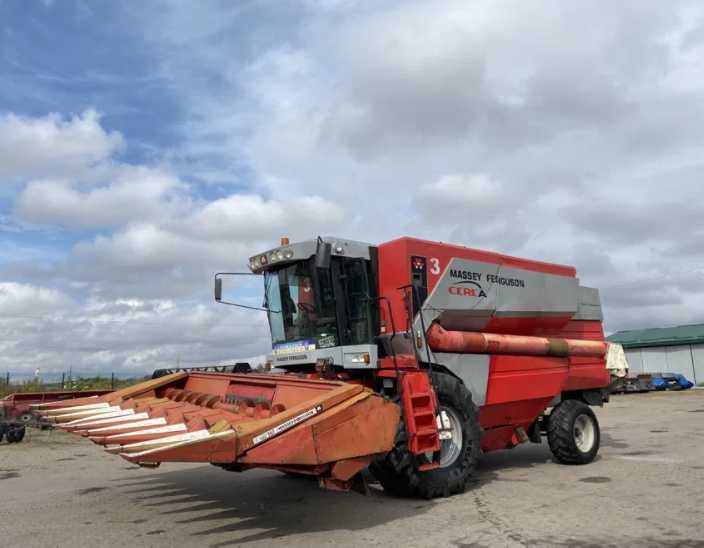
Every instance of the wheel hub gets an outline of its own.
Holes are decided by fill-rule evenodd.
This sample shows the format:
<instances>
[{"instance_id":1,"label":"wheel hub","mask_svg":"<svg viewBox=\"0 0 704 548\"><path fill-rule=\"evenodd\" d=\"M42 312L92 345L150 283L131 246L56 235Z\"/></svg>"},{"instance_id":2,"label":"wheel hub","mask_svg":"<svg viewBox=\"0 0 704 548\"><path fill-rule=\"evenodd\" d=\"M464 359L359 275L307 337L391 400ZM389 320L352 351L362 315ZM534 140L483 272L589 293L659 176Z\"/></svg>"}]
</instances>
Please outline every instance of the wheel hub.
<instances>
[{"instance_id":1,"label":"wheel hub","mask_svg":"<svg viewBox=\"0 0 704 548\"><path fill-rule=\"evenodd\" d=\"M595 430L593 422L587 414L581 414L576 417L574 424L573 433L576 447L583 453L588 453L593 448L595 441Z\"/></svg>"},{"instance_id":2,"label":"wheel hub","mask_svg":"<svg viewBox=\"0 0 704 548\"><path fill-rule=\"evenodd\" d=\"M459 456L461 452L463 444L463 434L461 424L461 420L457 413L451 408L447 407L441 405L436 419L441 443L439 464L442 469L453 464Z\"/></svg>"}]
</instances>

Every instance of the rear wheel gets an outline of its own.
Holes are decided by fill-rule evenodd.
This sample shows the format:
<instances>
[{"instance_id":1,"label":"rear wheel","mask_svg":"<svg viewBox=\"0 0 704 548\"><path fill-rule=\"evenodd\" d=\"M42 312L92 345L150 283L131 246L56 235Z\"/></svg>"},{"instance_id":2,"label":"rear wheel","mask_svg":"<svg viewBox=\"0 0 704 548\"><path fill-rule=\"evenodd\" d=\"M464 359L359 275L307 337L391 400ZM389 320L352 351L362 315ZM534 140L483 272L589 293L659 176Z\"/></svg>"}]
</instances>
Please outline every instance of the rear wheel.
<instances>
[{"instance_id":1,"label":"rear wheel","mask_svg":"<svg viewBox=\"0 0 704 548\"><path fill-rule=\"evenodd\" d=\"M479 456L480 442L480 432L477 407L472 402L471 393L459 379L444 373L432 373L432 383L439 402L438 417L441 439L441 448L439 457L440 467L433 470L422 472L418 470L419 466L433 461L433 455L413 455L408 448L408 436L403 419L400 423L394 447L385 457L374 462L370 468L372 472L386 490L398 496L420 496L426 498L431 498L464 492L467 481L475 470Z\"/></svg>"},{"instance_id":2,"label":"rear wheel","mask_svg":"<svg viewBox=\"0 0 704 548\"><path fill-rule=\"evenodd\" d=\"M549 446L553 454L558 461L565 464L586 464L592 462L598 452L600 441L600 431L597 418L589 406L579 400L564 400L554 408L549 417L547 430Z\"/></svg>"}]
</instances>

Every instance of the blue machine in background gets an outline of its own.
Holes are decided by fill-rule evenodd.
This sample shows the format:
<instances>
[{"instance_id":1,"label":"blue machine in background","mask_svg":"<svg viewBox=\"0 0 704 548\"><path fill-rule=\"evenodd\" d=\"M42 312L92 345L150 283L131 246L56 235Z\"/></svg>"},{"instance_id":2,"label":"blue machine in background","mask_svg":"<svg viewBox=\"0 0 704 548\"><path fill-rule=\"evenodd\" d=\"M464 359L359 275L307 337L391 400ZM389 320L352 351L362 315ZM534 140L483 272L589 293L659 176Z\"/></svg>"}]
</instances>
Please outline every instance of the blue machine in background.
<instances>
[{"instance_id":1,"label":"blue machine in background","mask_svg":"<svg viewBox=\"0 0 704 548\"><path fill-rule=\"evenodd\" d=\"M679 390L688 389L693 387L693 383L681 374L669 373L664 373L662 374L653 374L651 381L651 385L654 390Z\"/></svg>"}]
</instances>

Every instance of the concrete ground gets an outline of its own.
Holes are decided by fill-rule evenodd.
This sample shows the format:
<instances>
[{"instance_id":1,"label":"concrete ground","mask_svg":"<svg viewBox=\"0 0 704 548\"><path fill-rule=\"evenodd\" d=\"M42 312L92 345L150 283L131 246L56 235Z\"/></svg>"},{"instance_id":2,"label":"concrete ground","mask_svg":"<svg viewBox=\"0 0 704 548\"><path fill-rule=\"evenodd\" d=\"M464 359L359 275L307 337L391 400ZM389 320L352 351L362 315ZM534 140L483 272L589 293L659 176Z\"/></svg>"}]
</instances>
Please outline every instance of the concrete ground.
<instances>
[{"instance_id":1,"label":"concrete ground","mask_svg":"<svg viewBox=\"0 0 704 548\"><path fill-rule=\"evenodd\" d=\"M140 469L102 451L100 447L59 432L32 432L30 440L16 445L0 444L0 546L44 547L59 546L301 546L321 545L452 546L539 546L616 547L627 546L704 547L704 390L615 396L605 408L596 410L602 426L602 446L599 459L588 466L565 466L554 463L546 445L525 445L513 450L484 455L477 482L463 495L431 501L398 499L387 495L376 485L370 496L320 491L314 481L289 478L273 471L251 471L239 475L203 465L165 465L156 470Z\"/></svg>"}]
</instances>

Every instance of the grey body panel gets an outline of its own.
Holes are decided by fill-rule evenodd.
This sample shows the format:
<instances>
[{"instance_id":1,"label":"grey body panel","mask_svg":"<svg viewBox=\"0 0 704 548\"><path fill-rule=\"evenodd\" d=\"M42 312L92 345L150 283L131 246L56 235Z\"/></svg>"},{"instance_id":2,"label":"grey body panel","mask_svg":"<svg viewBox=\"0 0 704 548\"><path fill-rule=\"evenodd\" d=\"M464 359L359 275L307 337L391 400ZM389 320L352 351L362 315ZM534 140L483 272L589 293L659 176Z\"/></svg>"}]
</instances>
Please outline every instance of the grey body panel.
<instances>
[{"instance_id":1,"label":"grey body panel","mask_svg":"<svg viewBox=\"0 0 704 548\"><path fill-rule=\"evenodd\" d=\"M257 268L255 272L262 272L271 268L310 258L317 252L317 239L314 239L290 244L271 249L255 255L250 258L250 264L253 259L266 255L269 263L262 267ZM321 238L323 241L332 245L332 256L340 256L370 260L370 247L374 246L368 243L327 236ZM283 259L274 261L272 258L277 251L282 251L291 252L292 255L287 259Z\"/></svg>"},{"instance_id":2,"label":"grey body panel","mask_svg":"<svg viewBox=\"0 0 704 548\"><path fill-rule=\"evenodd\" d=\"M598 289L583 286L579 286L579 299L577 312L572 319L577 320L590 320L603 321L603 316L601 306L599 291Z\"/></svg>"},{"instance_id":3,"label":"grey body panel","mask_svg":"<svg viewBox=\"0 0 704 548\"><path fill-rule=\"evenodd\" d=\"M453 258L447 266L440 279L425 302L423 308L426 327L434 319L447 329L470 330L482 330L493 316L573 316L578 310L579 287L577 278L538 272L471 260Z\"/></svg>"},{"instance_id":4,"label":"grey body panel","mask_svg":"<svg viewBox=\"0 0 704 548\"><path fill-rule=\"evenodd\" d=\"M378 351L377 345L371 344L357 345L338 346L327 348L320 348L295 352L276 353L272 354L272 363L274 367L280 368L284 368L296 365L313 364L319 359L331 359L334 365L340 366L346 369L377 369ZM364 353L370 354L370 364L353 361L357 358Z\"/></svg>"},{"instance_id":5,"label":"grey body panel","mask_svg":"<svg viewBox=\"0 0 704 548\"><path fill-rule=\"evenodd\" d=\"M465 354L443 353L434 353L434 363L442 365L459 377L472 394L472 398L475 405L480 406L485 405L488 380L490 360L490 356L486 354Z\"/></svg>"},{"instance_id":6,"label":"grey body panel","mask_svg":"<svg viewBox=\"0 0 704 548\"><path fill-rule=\"evenodd\" d=\"M574 277L545 273L471 260L453 258L448 264L423 306L421 311L423 323L427 329L434 320L448 330L483 331L493 317L561 317L570 318L579 312L581 301L586 300L584 313L594 315L594 311L586 308L598 299L598 295L588 290L582 294L578 279ZM413 327L416 334L423 332L419 313L415 318Z\"/></svg>"}]
</instances>

